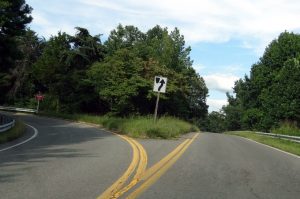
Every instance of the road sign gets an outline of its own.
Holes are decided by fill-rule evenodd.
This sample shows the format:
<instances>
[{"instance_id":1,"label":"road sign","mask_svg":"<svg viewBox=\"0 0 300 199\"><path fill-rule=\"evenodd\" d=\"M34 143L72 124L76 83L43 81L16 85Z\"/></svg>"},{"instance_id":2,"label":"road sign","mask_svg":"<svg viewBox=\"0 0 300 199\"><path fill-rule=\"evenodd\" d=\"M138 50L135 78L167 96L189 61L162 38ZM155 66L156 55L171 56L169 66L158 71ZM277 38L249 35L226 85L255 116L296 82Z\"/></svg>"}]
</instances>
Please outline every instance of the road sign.
<instances>
[{"instance_id":1,"label":"road sign","mask_svg":"<svg viewBox=\"0 0 300 199\"><path fill-rule=\"evenodd\" d=\"M157 97L155 109L154 114L154 121L156 121L157 115L158 106L160 93L164 93L166 92L167 78L165 77L155 76L154 81L154 86L153 91L158 92Z\"/></svg>"},{"instance_id":2,"label":"road sign","mask_svg":"<svg viewBox=\"0 0 300 199\"><path fill-rule=\"evenodd\" d=\"M44 95L40 94L42 93L40 91L39 93L35 95L36 101L37 99L37 104L36 113L38 113L39 109L39 105L40 101L44 99Z\"/></svg>"},{"instance_id":3,"label":"road sign","mask_svg":"<svg viewBox=\"0 0 300 199\"><path fill-rule=\"evenodd\" d=\"M44 96L39 94L35 96L36 100L40 101L44 99Z\"/></svg>"},{"instance_id":4,"label":"road sign","mask_svg":"<svg viewBox=\"0 0 300 199\"><path fill-rule=\"evenodd\" d=\"M166 92L167 78L165 77L155 76L154 80L154 84L153 91L161 93L165 93Z\"/></svg>"}]
</instances>

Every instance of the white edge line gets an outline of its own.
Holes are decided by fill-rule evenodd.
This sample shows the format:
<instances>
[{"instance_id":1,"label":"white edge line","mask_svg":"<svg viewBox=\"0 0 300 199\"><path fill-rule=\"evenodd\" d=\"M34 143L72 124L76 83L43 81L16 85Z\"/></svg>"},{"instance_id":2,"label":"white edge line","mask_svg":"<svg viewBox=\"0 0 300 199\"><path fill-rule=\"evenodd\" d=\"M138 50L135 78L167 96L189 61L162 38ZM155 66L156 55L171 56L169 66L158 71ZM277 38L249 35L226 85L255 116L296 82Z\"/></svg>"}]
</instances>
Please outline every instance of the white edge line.
<instances>
[{"instance_id":1,"label":"white edge line","mask_svg":"<svg viewBox=\"0 0 300 199\"><path fill-rule=\"evenodd\" d=\"M245 139L249 141L251 141L264 146L275 150L281 152L292 156L300 159L300 156L287 152L271 146L261 143L258 142L250 139L248 138L243 137L239 136L238 137Z\"/></svg>"},{"instance_id":2,"label":"white edge line","mask_svg":"<svg viewBox=\"0 0 300 199\"><path fill-rule=\"evenodd\" d=\"M6 148L0 150L0 152L5 151L18 146L26 143L35 138L38 134L38 130L34 127L28 124L24 124L30 127L34 130L34 132L33 136L32 136L26 140L22 142Z\"/></svg>"}]
</instances>

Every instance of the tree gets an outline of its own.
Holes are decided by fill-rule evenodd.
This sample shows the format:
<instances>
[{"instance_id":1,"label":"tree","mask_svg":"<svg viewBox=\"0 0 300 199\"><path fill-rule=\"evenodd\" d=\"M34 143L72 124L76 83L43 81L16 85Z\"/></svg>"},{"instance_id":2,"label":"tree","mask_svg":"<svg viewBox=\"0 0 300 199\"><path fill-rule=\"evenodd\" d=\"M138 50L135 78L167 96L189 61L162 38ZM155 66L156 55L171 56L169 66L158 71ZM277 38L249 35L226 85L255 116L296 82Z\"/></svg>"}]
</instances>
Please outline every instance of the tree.
<instances>
[{"instance_id":1,"label":"tree","mask_svg":"<svg viewBox=\"0 0 300 199\"><path fill-rule=\"evenodd\" d=\"M92 37L87 30L83 28L77 27L77 32L74 37L67 34L59 32L57 36L52 36L47 43L42 55L38 61L34 65L34 72L37 83L37 89L48 93L49 95L48 99L52 101L48 108L53 110L70 112L83 110L96 111L97 109L97 96L94 92L94 86L88 81L87 74L88 70L95 61L102 61L104 54L104 48L98 35ZM87 104L93 103L93 108Z\"/></svg>"},{"instance_id":2,"label":"tree","mask_svg":"<svg viewBox=\"0 0 300 199\"><path fill-rule=\"evenodd\" d=\"M227 130L237 130L241 129L242 123L241 125L242 110L241 106L237 100L238 99L234 97L228 93L226 93L228 101L228 105L222 107L222 111L224 112L225 116L225 126ZM239 80L235 83L238 84Z\"/></svg>"},{"instance_id":3,"label":"tree","mask_svg":"<svg viewBox=\"0 0 300 199\"><path fill-rule=\"evenodd\" d=\"M283 31L278 37L269 44L259 62L253 65L250 72L250 77L246 76L235 83L234 92L236 93L235 104L230 104L223 109L226 114L226 120L228 121L232 120L234 113L230 111L234 109L239 110L241 114L240 127L246 129L259 129L269 131L272 127L276 127L281 121L289 120L287 121L299 123L299 100L300 96L299 92L300 84L299 66L300 54L300 35Z\"/></svg>"},{"instance_id":4,"label":"tree","mask_svg":"<svg viewBox=\"0 0 300 199\"><path fill-rule=\"evenodd\" d=\"M220 133L226 130L225 123L225 116L222 112L218 112L214 111L210 113L209 113L206 119L201 122L200 126L202 126L201 129L202 130L208 131L211 132Z\"/></svg>"},{"instance_id":5,"label":"tree","mask_svg":"<svg viewBox=\"0 0 300 199\"><path fill-rule=\"evenodd\" d=\"M9 101L16 101L21 100L25 102L30 98L34 96L37 91L34 90L34 82L32 71L32 66L38 59L41 55L45 45L45 38L39 38L35 32L29 29L27 29L25 34L21 36L17 37L18 46L19 50L22 54L22 57L15 62L15 67L12 73L13 84L8 93Z\"/></svg>"},{"instance_id":6,"label":"tree","mask_svg":"<svg viewBox=\"0 0 300 199\"><path fill-rule=\"evenodd\" d=\"M12 75L11 73L14 67L15 60L20 58L21 54L17 47L18 43L17 42L17 37L23 35L25 32L26 23L27 24L31 22L32 18L29 14L31 13L31 7L25 3L25 0L17 0L11 1L5 0L1 0L0 3L0 88L1 92L0 103L3 103L5 95L8 91L11 86L12 82Z\"/></svg>"},{"instance_id":7,"label":"tree","mask_svg":"<svg viewBox=\"0 0 300 199\"><path fill-rule=\"evenodd\" d=\"M145 39L145 34L140 31L137 27L131 26L126 26L124 27L120 24L119 24L116 29L112 30L106 42L105 41L105 45L107 48L108 54L111 55L118 50L124 48L130 48L136 45Z\"/></svg>"},{"instance_id":8,"label":"tree","mask_svg":"<svg viewBox=\"0 0 300 199\"><path fill-rule=\"evenodd\" d=\"M92 81L100 98L108 104L110 111L121 114L127 114L130 112L134 111L136 104L132 104L132 99L139 94L139 90L150 85L141 77L142 67L142 63L141 59L137 58L134 54L127 49L120 49L114 53L114 55L108 57L102 62L96 62L91 68L88 73L91 81Z\"/></svg>"}]
</instances>

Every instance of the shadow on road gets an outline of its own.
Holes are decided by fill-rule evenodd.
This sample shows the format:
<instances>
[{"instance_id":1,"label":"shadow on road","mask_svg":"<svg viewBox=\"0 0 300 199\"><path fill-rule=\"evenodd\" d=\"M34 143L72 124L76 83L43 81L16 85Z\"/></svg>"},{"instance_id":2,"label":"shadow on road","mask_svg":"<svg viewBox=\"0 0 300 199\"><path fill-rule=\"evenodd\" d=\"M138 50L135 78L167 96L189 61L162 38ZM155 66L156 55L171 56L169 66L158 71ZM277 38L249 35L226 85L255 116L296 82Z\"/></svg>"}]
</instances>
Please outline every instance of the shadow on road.
<instances>
[{"instance_id":1,"label":"shadow on road","mask_svg":"<svg viewBox=\"0 0 300 199\"><path fill-rule=\"evenodd\" d=\"M84 124L80 124L66 121L44 117L39 117L32 115L23 115L11 114L15 117L35 127L38 131L38 136L32 140L24 144L8 150L0 152L0 182L8 182L12 178L26 173L26 166L33 165L30 163L41 163L56 160L62 158L66 159L98 157L99 149L101 147L99 139L106 139L113 136L113 134L104 131L98 128ZM9 143L3 144L0 145L0 149L8 147L28 138L33 135L33 129L27 127L26 132L24 137ZM5 170L9 173L1 172ZM10 173L13 168L13 174Z\"/></svg>"}]
</instances>

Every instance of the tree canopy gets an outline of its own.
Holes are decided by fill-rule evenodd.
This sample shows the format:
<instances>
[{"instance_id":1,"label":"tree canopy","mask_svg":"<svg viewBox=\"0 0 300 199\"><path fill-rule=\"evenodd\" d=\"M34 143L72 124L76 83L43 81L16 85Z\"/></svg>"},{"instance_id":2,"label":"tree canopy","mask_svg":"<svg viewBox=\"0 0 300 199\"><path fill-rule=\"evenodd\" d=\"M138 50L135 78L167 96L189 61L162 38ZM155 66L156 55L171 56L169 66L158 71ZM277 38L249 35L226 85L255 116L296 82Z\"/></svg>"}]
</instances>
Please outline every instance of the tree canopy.
<instances>
[{"instance_id":1,"label":"tree canopy","mask_svg":"<svg viewBox=\"0 0 300 199\"><path fill-rule=\"evenodd\" d=\"M19 43L18 44L19 37L25 35L26 30L26 25L31 22L32 18L30 15L31 11L31 7L25 3L25 0L17 0L11 1L5 0L1 0L0 3L0 91L1 89L0 103L4 103L4 97L3 93L7 93L12 86L15 77L14 76L13 71L16 65L17 60L22 59L22 53L18 47Z\"/></svg>"},{"instance_id":2,"label":"tree canopy","mask_svg":"<svg viewBox=\"0 0 300 199\"><path fill-rule=\"evenodd\" d=\"M13 104L19 104L23 106L34 106L34 94L42 91L46 96L40 108L48 111L67 112L82 112L102 114L110 113L123 116L130 115L141 115L152 114L155 105L156 95L152 90L155 75L168 77L167 93L161 96L159 113L175 116L190 120L194 120L206 117L207 111L206 99L208 90L203 79L192 67L192 61L189 55L192 49L185 44L184 37L177 28L171 31L158 25L144 32L132 25L126 26L119 24L109 35L107 40L103 43L100 35L91 35L88 30L82 27L76 27L76 35L70 35L64 32L58 32L47 40L38 37L34 31L25 27L32 19L30 15L31 9L23 0L17 1L1 1L1 16L0 21L1 29L1 67L0 76L1 98L0 103ZM9 56L2 53L8 46L12 49L17 49L18 53L7 51Z\"/></svg>"},{"instance_id":3,"label":"tree canopy","mask_svg":"<svg viewBox=\"0 0 300 199\"><path fill-rule=\"evenodd\" d=\"M267 47L263 55L258 62L251 67L250 76L246 76L235 83L234 90L235 96L228 96L229 105L223 108L223 109L226 114L227 127L232 130L239 129L248 129L269 130L279 125L280 122L287 121L300 124L300 68L299 64L300 58L300 35L283 31L276 40L273 40Z\"/></svg>"}]
</instances>

